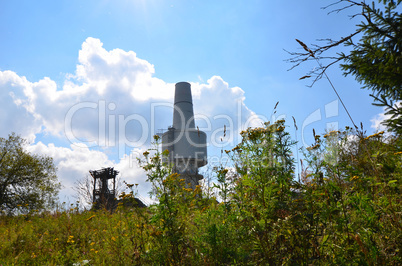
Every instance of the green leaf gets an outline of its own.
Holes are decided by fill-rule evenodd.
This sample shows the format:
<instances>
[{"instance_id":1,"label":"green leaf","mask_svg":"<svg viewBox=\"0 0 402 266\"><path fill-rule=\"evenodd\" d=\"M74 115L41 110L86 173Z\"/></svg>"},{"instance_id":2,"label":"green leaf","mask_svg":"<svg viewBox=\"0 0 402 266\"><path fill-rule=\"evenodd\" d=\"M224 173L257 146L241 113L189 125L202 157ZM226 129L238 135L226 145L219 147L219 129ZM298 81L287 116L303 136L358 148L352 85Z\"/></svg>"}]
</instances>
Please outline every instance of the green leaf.
<instances>
[{"instance_id":1,"label":"green leaf","mask_svg":"<svg viewBox=\"0 0 402 266\"><path fill-rule=\"evenodd\" d=\"M329 237L329 235L325 235L322 240L321 242L321 246L322 245L326 242Z\"/></svg>"}]
</instances>

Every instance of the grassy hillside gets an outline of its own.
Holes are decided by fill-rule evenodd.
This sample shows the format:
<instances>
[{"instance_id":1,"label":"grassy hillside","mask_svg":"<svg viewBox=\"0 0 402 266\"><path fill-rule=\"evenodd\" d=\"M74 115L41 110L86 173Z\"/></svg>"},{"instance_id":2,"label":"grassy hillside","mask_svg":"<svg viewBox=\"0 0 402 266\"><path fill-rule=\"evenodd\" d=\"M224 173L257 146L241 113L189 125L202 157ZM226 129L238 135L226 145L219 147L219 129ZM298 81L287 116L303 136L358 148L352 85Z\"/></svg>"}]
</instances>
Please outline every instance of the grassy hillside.
<instances>
[{"instance_id":1,"label":"grassy hillside","mask_svg":"<svg viewBox=\"0 0 402 266\"><path fill-rule=\"evenodd\" d=\"M97 265L101 264L124 265L134 264L149 265L165 264L170 265L267 265L343 264L366 265L402 265L402 213L401 194L402 160L402 142L400 138L390 136L386 138L382 132L369 136L350 130L329 132L322 136L315 135L315 143L305 151L305 157L301 183L296 182L294 176L294 163L290 147L294 144L285 129L283 120L274 124L242 132L243 141L232 150L226 152L233 159L230 167L221 166L215 169L217 181L212 190L197 188L193 190L185 187L184 180L161 163L161 157L167 155L154 150L144 153L143 166L153 187L153 194L160 202L147 208L118 209L114 214L103 211L91 211L79 212L75 207L67 210L13 217L0 216L0 265ZM123 200L130 201L135 196L131 193L122 195ZM213 196L219 194L220 204Z\"/></svg>"}]
</instances>

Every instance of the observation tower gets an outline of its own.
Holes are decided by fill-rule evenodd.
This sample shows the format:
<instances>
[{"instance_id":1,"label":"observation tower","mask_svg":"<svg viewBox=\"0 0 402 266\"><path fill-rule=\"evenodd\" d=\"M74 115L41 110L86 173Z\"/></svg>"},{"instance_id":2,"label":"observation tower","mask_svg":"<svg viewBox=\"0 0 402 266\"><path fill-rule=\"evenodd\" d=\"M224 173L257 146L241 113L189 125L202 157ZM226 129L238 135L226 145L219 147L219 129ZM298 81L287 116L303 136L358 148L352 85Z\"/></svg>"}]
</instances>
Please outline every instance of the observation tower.
<instances>
[{"instance_id":1,"label":"observation tower","mask_svg":"<svg viewBox=\"0 0 402 266\"><path fill-rule=\"evenodd\" d=\"M175 84L174 110L173 113L173 124L162 136L162 151L168 150L169 154L165 161L173 167L173 171L181 175L184 180L185 178L186 186L194 189L199 184L199 180L203 179L203 176L198 173L198 168L199 168L207 164L207 155L206 134L195 127L191 88L190 84L186 82L180 82Z\"/></svg>"}]
</instances>

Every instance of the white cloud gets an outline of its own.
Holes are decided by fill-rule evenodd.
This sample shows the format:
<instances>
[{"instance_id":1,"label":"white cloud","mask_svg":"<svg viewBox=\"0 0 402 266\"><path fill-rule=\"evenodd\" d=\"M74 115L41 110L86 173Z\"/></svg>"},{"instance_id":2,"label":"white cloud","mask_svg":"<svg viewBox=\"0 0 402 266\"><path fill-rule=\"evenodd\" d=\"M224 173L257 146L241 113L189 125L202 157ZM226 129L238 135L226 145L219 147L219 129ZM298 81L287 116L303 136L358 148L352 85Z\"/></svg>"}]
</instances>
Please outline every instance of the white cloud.
<instances>
[{"instance_id":1,"label":"white cloud","mask_svg":"<svg viewBox=\"0 0 402 266\"><path fill-rule=\"evenodd\" d=\"M384 114L386 113L386 109L384 106L383 111L375 116L370 120L372 124L371 123L371 128L372 128L377 131L385 131L388 129L381 123L384 122L386 120L391 118L391 115ZM402 101L398 101L393 105L402 107Z\"/></svg>"},{"instance_id":2,"label":"white cloud","mask_svg":"<svg viewBox=\"0 0 402 266\"><path fill-rule=\"evenodd\" d=\"M387 128L382 124L382 122L391 117L389 115L385 115L384 111L383 113L378 114L370 120L372 124L371 123L371 128L372 128L377 131L383 131Z\"/></svg>"},{"instance_id":3,"label":"white cloud","mask_svg":"<svg viewBox=\"0 0 402 266\"><path fill-rule=\"evenodd\" d=\"M194 110L196 116L198 115L199 119L196 119L196 123L205 131L206 128L211 128L211 130L206 132L208 137L209 143L215 146L228 145L235 145L239 142L238 133L245 128L252 126L252 127L261 126L262 120L267 120L267 118L262 119L247 107L244 102L245 98L243 89L236 87L232 87L219 76L213 76L208 80L206 84L192 83ZM221 143L221 137L223 137L225 126L226 128L226 136Z\"/></svg>"},{"instance_id":4,"label":"white cloud","mask_svg":"<svg viewBox=\"0 0 402 266\"><path fill-rule=\"evenodd\" d=\"M20 77L15 73L11 71L0 71L0 120L3 124L0 128L0 136L5 137L12 132L15 132L25 138L29 139L29 141L33 141L35 138L35 134L39 133L41 129L41 125L40 120L32 111L34 107L31 100L24 96L30 94L32 90L32 83L28 82L25 77Z\"/></svg>"},{"instance_id":5,"label":"white cloud","mask_svg":"<svg viewBox=\"0 0 402 266\"><path fill-rule=\"evenodd\" d=\"M138 58L135 52L131 51L127 52L120 49L115 49L107 52L102 46L104 46L99 39L92 38L88 38L83 44L79 54L79 64L76 71L76 78L94 87L100 96L106 96L113 97L117 93L122 93L136 100L144 101L151 99L171 99L168 87L170 85L159 79L151 76L155 73L154 66L145 60Z\"/></svg>"},{"instance_id":6,"label":"white cloud","mask_svg":"<svg viewBox=\"0 0 402 266\"><path fill-rule=\"evenodd\" d=\"M110 160L104 152L89 149L89 148L83 145L80 147L76 145L72 145L69 147L57 147L53 144L46 145L41 142L28 147L28 151L33 153L40 154L52 157L57 168L57 173L63 187L60 193L60 199L67 202L68 201L73 202L76 194L74 188L77 181L80 180L89 175L89 170L97 170L106 167L113 167L120 172L120 177L129 183L138 184L139 194L144 198L149 199L147 193L150 189L150 185L146 181L145 173L138 164L136 158L142 154L143 150L136 150L131 154L126 156L117 163Z\"/></svg>"},{"instance_id":7,"label":"white cloud","mask_svg":"<svg viewBox=\"0 0 402 266\"><path fill-rule=\"evenodd\" d=\"M73 189L76 181L83 178L89 174L88 170L94 170L99 169L105 166L108 166L113 164L103 152L91 150L87 147L79 147L75 145L71 145L70 147L57 147L53 144L46 145L41 142L28 147L28 150L33 153L40 154L52 157L57 168L57 173L63 186L60 195L61 200L66 201L65 198L70 197L70 203L73 199L71 197L76 194Z\"/></svg>"},{"instance_id":8,"label":"white cloud","mask_svg":"<svg viewBox=\"0 0 402 266\"><path fill-rule=\"evenodd\" d=\"M46 133L65 142L68 137L72 143L70 147L58 147L53 144L44 145L41 141L31 147L30 151L52 156L58 168L59 177L65 186L64 195L68 195L76 179L85 176L89 171L108 166L114 166L128 182L142 184L142 191L149 190L149 184L144 184L145 177L143 171L131 162L134 158L126 156L131 150L142 151L149 147L152 136L160 129L171 126L173 112L172 107L174 92L174 84L168 83L153 76L155 71L154 66L145 60L138 58L134 52L117 49L106 51L99 39L89 38L82 44L75 73L67 75L64 85L60 88L49 78L44 78L36 82L31 82L11 71L0 71L0 120L7 126L0 129L0 134L4 136L13 131L33 140L38 133ZM237 136L239 131L247 126L260 126L261 120L249 118L257 116L244 103L244 91L238 87L232 87L219 76L213 76L205 83L192 82L195 115L198 114L197 125L208 134L208 143L221 147L220 139L223 135L223 127L227 126L225 145L235 145L238 141ZM92 143L98 146L91 147Z\"/></svg>"}]
</instances>

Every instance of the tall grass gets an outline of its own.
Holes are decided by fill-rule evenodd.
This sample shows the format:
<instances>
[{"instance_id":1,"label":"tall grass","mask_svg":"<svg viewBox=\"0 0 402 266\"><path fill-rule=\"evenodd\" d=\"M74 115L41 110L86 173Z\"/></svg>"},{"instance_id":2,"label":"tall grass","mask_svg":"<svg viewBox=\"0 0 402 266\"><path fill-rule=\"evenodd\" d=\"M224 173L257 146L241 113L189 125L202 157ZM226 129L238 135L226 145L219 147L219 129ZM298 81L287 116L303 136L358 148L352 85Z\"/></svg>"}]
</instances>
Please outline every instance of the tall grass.
<instances>
[{"instance_id":1,"label":"tall grass","mask_svg":"<svg viewBox=\"0 0 402 266\"><path fill-rule=\"evenodd\" d=\"M301 183L295 181L293 160L291 149L294 143L285 129L284 120L260 128L247 130L241 133L243 140L232 150L226 151L232 161L232 165L215 168L216 178L214 189L219 194L220 202L207 190L186 188L183 180L160 160L167 152L160 153L157 148L145 153L142 163L158 203L145 208L125 208L121 206L113 213L102 210L80 212L74 207L47 213L34 213L12 217L0 216L0 265L97 265L101 264L130 265L273 265L341 264L370 265L377 264L402 265L402 219L401 188L402 166L402 142L400 138L378 133L370 136L350 130L329 132L323 136L315 135L315 143L304 151L308 168L303 171ZM121 195L124 201L132 201L135 193Z\"/></svg>"}]
</instances>

